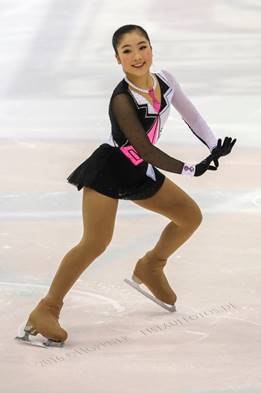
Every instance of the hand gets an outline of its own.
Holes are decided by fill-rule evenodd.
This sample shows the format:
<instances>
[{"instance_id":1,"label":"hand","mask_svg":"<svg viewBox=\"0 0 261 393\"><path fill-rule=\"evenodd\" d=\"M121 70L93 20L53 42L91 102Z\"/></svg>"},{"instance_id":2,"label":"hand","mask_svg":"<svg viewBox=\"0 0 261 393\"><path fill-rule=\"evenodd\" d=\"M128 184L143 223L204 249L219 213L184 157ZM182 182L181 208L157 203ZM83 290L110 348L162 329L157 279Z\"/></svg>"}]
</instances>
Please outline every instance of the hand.
<instances>
[{"instance_id":1,"label":"hand","mask_svg":"<svg viewBox=\"0 0 261 393\"><path fill-rule=\"evenodd\" d=\"M214 160L213 161L217 169L219 166L218 158L216 157L212 159ZM214 150L213 148L212 152Z\"/></svg>"},{"instance_id":2,"label":"hand","mask_svg":"<svg viewBox=\"0 0 261 393\"><path fill-rule=\"evenodd\" d=\"M202 161L198 164L195 167L195 171L194 176L200 176L208 170L217 170L218 165L216 166L210 165L211 162L216 160L216 157L211 153L206 159Z\"/></svg>"},{"instance_id":3,"label":"hand","mask_svg":"<svg viewBox=\"0 0 261 393\"><path fill-rule=\"evenodd\" d=\"M217 167L218 167L218 158L220 158L222 156L228 155L231 151L237 139L234 139L233 142L231 137L225 137L223 144L222 146L222 142L221 138L218 139L218 143L216 147L212 149L211 154L215 157L214 162Z\"/></svg>"}]
</instances>

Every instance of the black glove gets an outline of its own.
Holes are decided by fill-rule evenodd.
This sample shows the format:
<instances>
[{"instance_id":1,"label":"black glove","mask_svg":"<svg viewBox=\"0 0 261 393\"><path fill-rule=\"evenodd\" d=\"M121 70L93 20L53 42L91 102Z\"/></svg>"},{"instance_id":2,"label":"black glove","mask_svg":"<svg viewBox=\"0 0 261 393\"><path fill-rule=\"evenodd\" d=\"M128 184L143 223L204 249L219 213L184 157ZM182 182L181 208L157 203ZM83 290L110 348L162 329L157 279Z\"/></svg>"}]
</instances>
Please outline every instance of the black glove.
<instances>
[{"instance_id":1,"label":"black glove","mask_svg":"<svg viewBox=\"0 0 261 393\"><path fill-rule=\"evenodd\" d=\"M218 143L216 147L212 149L211 154L204 160L199 163L200 164L195 165L195 169L194 176L200 176L208 170L216 170L219 166L219 164L218 159L222 156L228 155L231 151L236 141L236 139L235 138L232 142L232 137L225 137L224 141L222 146L222 142L221 138L218 139ZM185 167L186 170L181 173L184 174L190 174L189 170L190 172L191 170L191 174L193 177L193 169L192 171L193 166L189 167L187 164ZM215 166L209 164L213 161L215 165Z\"/></svg>"},{"instance_id":2,"label":"black glove","mask_svg":"<svg viewBox=\"0 0 261 393\"><path fill-rule=\"evenodd\" d=\"M195 166L195 171L194 176L200 176L208 170L217 170L218 165L216 166L211 165L209 164L217 158L212 152L208 157Z\"/></svg>"},{"instance_id":3,"label":"black glove","mask_svg":"<svg viewBox=\"0 0 261 393\"><path fill-rule=\"evenodd\" d=\"M232 140L232 138L230 137L225 137L224 141L222 146L222 142L221 138L218 139L218 143L216 147L212 149L211 154L204 160L198 164L197 164L195 168L195 172L194 176L199 176L203 174L206 170L216 170L219 166L219 164L218 159L222 156L228 155L231 151L237 139ZM215 166L209 164L213 161L215 165Z\"/></svg>"},{"instance_id":4,"label":"black glove","mask_svg":"<svg viewBox=\"0 0 261 393\"><path fill-rule=\"evenodd\" d=\"M225 137L223 144L223 147L221 138L218 139L218 143L216 147L212 149L211 154L213 154L215 157L214 162L217 167L218 167L218 158L220 158L222 156L228 155L231 151L237 139L234 139L233 142L231 137Z\"/></svg>"}]
</instances>

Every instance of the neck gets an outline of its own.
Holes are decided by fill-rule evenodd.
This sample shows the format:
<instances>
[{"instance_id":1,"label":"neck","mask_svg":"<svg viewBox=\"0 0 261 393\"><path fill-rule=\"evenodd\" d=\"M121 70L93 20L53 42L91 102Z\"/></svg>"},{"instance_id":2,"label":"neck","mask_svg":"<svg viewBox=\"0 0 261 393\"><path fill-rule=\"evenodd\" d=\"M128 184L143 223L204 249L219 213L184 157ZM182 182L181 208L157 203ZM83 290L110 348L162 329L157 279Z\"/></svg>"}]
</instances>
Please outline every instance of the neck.
<instances>
[{"instance_id":1,"label":"neck","mask_svg":"<svg viewBox=\"0 0 261 393\"><path fill-rule=\"evenodd\" d=\"M126 73L126 76L128 80L138 87L144 89L149 89L153 87L153 79L148 71L146 74L141 76L137 76L132 74Z\"/></svg>"}]
</instances>

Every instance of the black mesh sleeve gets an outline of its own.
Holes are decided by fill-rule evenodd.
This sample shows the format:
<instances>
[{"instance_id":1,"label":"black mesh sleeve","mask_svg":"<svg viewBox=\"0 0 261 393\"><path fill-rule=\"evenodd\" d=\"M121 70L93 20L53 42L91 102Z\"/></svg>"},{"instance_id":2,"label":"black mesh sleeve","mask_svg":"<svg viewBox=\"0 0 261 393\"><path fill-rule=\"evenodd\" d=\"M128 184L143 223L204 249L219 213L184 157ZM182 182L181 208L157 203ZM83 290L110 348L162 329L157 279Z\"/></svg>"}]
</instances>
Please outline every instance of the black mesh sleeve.
<instances>
[{"instance_id":1,"label":"black mesh sleeve","mask_svg":"<svg viewBox=\"0 0 261 393\"><path fill-rule=\"evenodd\" d=\"M170 172L181 173L184 165L184 162L178 160L170 156L152 144L147 136L145 131L139 119L135 109L135 106L130 96L126 93L121 93L114 96L111 101L111 108L114 116L119 127L138 154L143 160L157 167Z\"/></svg>"}]
</instances>

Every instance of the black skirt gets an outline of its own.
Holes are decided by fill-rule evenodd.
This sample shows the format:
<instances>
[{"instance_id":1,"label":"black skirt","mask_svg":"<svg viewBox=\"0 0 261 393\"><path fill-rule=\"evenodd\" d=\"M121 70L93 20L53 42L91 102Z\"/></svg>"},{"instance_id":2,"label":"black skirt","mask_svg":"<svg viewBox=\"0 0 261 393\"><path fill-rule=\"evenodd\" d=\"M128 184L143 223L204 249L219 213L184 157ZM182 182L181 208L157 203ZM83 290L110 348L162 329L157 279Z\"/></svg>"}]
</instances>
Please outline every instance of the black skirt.
<instances>
[{"instance_id":1,"label":"black skirt","mask_svg":"<svg viewBox=\"0 0 261 393\"><path fill-rule=\"evenodd\" d=\"M140 164L136 166L132 164L126 156L121 152L119 148L103 143L83 162L67 177L67 181L77 187L78 191L84 186L89 187L107 196L118 199L125 199L130 200L141 199L145 199L150 197L158 191L162 185L165 177L157 168L153 166L155 174L156 180L146 175L148 163L144 161Z\"/></svg>"}]
</instances>

